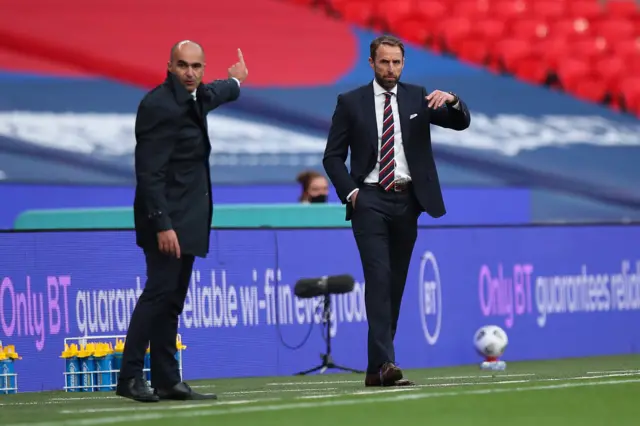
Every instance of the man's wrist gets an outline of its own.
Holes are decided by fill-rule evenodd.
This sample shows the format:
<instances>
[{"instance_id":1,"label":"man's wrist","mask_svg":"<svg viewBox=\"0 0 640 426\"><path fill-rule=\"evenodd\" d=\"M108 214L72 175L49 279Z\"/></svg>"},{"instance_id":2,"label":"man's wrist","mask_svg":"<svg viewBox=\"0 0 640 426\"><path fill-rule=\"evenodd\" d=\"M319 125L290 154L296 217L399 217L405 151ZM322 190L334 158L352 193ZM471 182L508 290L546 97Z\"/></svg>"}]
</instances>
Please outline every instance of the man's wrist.
<instances>
[{"instance_id":1,"label":"man's wrist","mask_svg":"<svg viewBox=\"0 0 640 426\"><path fill-rule=\"evenodd\" d=\"M235 80L239 87L240 85L241 87L241 82L239 81L240 80L234 77L231 77L231 79Z\"/></svg>"},{"instance_id":2,"label":"man's wrist","mask_svg":"<svg viewBox=\"0 0 640 426\"><path fill-rule=\"evenodd\" d=\"M447 92L454 98L450 101L446 101L447 105L454 108L459 108L459 98L456 94L452 92Z\"/></svg>"},{"instance_id":3,"label":"man's wrist","mask_svg":"<svg viewBox=\"0 0 640 426\"><path fill-rule=\"evenodd\" d=\"M346 200L350 202L353 195L354 194L360 190L357 188L353 190L347 195Z\"/></svg>"}]
</instances>

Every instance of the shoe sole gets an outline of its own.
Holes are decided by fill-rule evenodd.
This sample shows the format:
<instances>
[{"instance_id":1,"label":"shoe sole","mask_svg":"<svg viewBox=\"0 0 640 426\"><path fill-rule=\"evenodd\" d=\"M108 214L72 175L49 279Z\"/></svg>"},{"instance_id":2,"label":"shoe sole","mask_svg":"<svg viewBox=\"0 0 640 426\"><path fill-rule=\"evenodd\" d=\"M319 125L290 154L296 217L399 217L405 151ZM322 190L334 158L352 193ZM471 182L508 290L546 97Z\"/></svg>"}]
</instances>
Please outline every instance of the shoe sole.
<instances>
[{"instance_id":1,"label":"shoe sole","mask_svg":"<svg viewBox=\"0 0 640 426\"><path fill-rule=\"evenodd\" d=\"M134 396L128 395L124 395L116 392L116 395L125 398L133 400L133 401L146 403L159 402L160 400L157 396L153 396L142 398L132 397Z\"/></svg>"}]
</instances>

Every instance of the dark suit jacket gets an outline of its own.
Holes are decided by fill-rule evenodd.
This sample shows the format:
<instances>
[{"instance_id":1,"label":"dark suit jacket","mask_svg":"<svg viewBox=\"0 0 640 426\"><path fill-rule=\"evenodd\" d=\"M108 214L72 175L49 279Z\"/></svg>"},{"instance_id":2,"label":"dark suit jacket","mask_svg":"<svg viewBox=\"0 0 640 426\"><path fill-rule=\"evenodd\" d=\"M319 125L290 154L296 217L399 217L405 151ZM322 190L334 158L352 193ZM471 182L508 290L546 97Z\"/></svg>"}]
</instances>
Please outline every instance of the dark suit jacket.
<instances>
[{"instance_id":1,"label":"dark suit jacket","mask_svg":"<svg viewBox=\"0 0 640 426\"><path fill-rule=\"evenodd\" d=\"M171 229L176 230L182 253L204 257L208 253L213 204L212 200L209 163L211 149L206 118L207 113L224 103L235 100L239 97L240 91L238 83L232 79L215 81L209 84L201 84L196 91L197 103L172 73L167 73L166 80L144 96L139 105L135 125L136 146L135 151L135 169L137 181L134 204L134 215L137 244L145 250L158 249L157 232Z\"/></svg>"},{"instance_id":2,"label":"dark suit jacket","mask_svg":"<svg viewBox=\"0 0 640 426\"><path fill-rule=\"evenodd\" d=\"M346 220L350 220L353 206L345 199L353 190L360 187L367 176L374 168L378 159L378 132L375 111L373 81L371 83L338 96L323 158L324 169L335 188L340 199L346 206ZM470 114L464 102L460 100L459 110L449 106L444 106L436 110L429 108L426 99L427 93L424 87L398 82L397 98L403 144L413 184L415 194L423 210L433 217L443 216L446 212L432 150L430 131L431 124L462 131L470 126ZM350 173L345 164L349 149L351 150L350 163ZM411 119L412 114L418 115Z\"/></svg>"}]
</instances>

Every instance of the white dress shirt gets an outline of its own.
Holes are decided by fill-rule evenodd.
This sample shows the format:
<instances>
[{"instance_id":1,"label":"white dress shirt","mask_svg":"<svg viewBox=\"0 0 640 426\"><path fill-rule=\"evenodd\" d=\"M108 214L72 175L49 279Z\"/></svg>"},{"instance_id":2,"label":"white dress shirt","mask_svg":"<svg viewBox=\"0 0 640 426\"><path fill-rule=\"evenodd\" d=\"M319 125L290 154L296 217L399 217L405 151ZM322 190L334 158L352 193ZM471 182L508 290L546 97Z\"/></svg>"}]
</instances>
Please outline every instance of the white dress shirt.
<instances>
[{"instance_id":1,"label":"white dress shirt","mask_svg":"<svg viewBox=\"0 0 640 426\"><path fill-rule=\"evenodd\" d=\"M375 79L373 83L375 110L378 134L378 153L380 152L382 140L382 133L384 109L385 97L384 93L391 92L392 94L390 101L393 115L394 125L394 148L395 168L394 175L396 180L411 180L410 172L403 145L402 134L397 98L397 85L389 91L385 90ZM379 157L374 168L364 181L366 183L377 183L379 179L379 166L380 162ZM359 190L355 189L346 197L347 201L350 201L352 195ZM453 107L459 110L459 101Z\"/></svg>"},{"instance_id":2,"label":"white dress shirt","mask_svg":"<svg viewBox=\"0 0 640 426\"><path fill-rule=\"evenodd\" d=\"M394 148L395 168L394 175L396 180L403 180L410 179L410 173L403 145L402 134L397 98L397 85L387 92L393 93L390 100L394 123ZM377 140L378 152L380 152L382 141L383 117L384 113L385 95L387 91L374 80L373 83L375 110L378 136ZM379 179L380 163L378 159L374 168L364 181L366 183L377 183Z\"/></svg>"}]
</instances>

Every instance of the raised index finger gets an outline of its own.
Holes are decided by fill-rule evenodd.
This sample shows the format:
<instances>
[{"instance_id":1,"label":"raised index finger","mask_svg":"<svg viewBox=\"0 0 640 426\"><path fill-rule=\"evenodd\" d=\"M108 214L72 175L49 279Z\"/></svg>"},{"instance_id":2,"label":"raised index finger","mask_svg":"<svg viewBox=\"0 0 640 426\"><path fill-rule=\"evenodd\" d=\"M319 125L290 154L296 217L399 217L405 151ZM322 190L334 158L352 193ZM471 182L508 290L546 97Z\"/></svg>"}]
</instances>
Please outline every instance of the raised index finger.
<instances>
[{"instance_id":1,"label":"raised index finger","mask_svg":"<svg viewBox=\"0 0 640 426\"><path fill-rule=\"evenodd\" d=\"M240 63L244 64L244 60L242 52L240 48L238 48L238 56Z\"/></svg>"}]
</instances>

